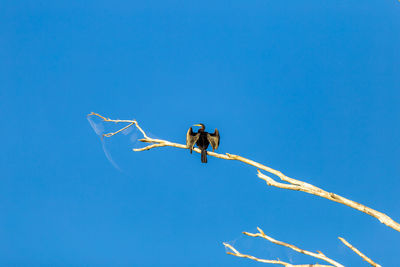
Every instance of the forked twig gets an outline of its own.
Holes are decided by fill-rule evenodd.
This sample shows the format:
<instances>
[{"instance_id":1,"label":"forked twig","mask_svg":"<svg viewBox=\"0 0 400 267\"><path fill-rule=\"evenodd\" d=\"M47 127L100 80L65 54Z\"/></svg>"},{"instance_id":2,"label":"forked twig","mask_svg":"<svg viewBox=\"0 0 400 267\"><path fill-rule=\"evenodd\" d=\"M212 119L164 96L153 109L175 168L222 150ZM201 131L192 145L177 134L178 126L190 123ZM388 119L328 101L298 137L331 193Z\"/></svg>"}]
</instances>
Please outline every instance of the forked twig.
<instances>
[{"instance_id":1,"label":"forked twig","mask_svg":"<svg viewBox=\"0 0 400 267\"><path fill-rule=\"evenodd\" d=\"M260 236L276 244L291 248L296 251L328 262L333 265L310 264L305 264L295 265L279 260L270 260L258 258L251 255L241 253L230 244L224 242L223 245L228 248L233 252L228 251L227 254L232 255L237 257L246 258L259 262L273 264L282 265L286 267L344 267L344 266L329 258L325 256L322 252L314 253L307 251L301 249L293 245L280 241L274 239L265 235L260 228L256 228L259 230L259 233L255 234L244 232L243 233L250 236Z\"/></svg>"},{"instance_id":2,"label":"forked twig","mask_svg":"<svg viewBox=\"0 0 400 267\"><path fill-rule=\"evenodd\" d=\"M331 264L336 267L344 267L343 265L329 258L319 251L316 253L301 249L294 245L289 244L281 241L275 240L275 239L271 237L266 235L261 228L257 227L257 230L260 232L253 234L255 233L244 232L242 233L248 236L255 237L260 237L265 239L275 244L283 246L290 248L295 251L309 256L323 260Z\"/></svg>"},{"instance_id":3,"label":"forked twig","mask_svg":"<svg viewBox=\"0 0 400 267\"><path fill-rule=\"evenodd\" d=\"M327 262L332 265L321 265L317 264L311 265L292 265L286 262L278 260L270 260L262 259L255 257L251 255L241 253L231 245L227 243L222 244L233 252L228 251L227 254L232 255L238 257L246 258L260 262L267 263L284 265L285 267L290 266L325 266L344 267L343 265L324 255L321 251L317 251L317 253L311 252L300 248L294 245L277 240L265 234L261 228L257 227L258 233L243 232L243 234L253 237L260 237L265 239L273 243L278 245L287 247L297 252L319 259L323 260ZM356 248L344 239L345 238L338 237L341 241L363 259L375 267L382 267L366 256L362 253Z\"/></svg>"}]
</instances>

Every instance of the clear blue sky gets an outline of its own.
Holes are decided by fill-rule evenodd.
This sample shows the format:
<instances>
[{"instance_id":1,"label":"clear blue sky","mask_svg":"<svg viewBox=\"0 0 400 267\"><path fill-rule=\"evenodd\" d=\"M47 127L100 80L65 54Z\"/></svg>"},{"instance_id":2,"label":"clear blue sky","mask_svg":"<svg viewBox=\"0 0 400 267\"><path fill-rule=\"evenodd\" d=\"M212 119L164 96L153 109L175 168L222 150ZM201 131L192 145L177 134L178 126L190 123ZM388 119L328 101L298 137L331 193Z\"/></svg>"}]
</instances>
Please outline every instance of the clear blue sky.
<instances>
[{"instance_id":1,"label":"clear blue sky","mask_svg":"<svg viewBox=\"0 0 400 267\"><path fill-rule=\"evenodd\" d=\"M261 1L116 1L4 1L0 2L0 110L2 119L0 165L0 266L262 266L255 262L226 255L221 242L232 241L244 253L302 263L315 263L314 260L241 235L241 231L254 231L258 225L272 236L310 250L319 250L348 266L368 266L336 239L341 235L383 266L397 266L400 249L400 233L357 211L307 194L268 187L256 175L256 169L240 163L210 158L207 165L201 164L199 154L169 147L135 154L123 135L106 145L122 172L118 171L106 158L100 141L85 117L91 110L115 118L136 119L155 136L184 144L186 131L191 124L202 122L212 131L216 126L222 135L219 151L243 155L298 178L372 207L400 222L400 124L400 3L396 1Z\"/></svg>"}]
</instances>

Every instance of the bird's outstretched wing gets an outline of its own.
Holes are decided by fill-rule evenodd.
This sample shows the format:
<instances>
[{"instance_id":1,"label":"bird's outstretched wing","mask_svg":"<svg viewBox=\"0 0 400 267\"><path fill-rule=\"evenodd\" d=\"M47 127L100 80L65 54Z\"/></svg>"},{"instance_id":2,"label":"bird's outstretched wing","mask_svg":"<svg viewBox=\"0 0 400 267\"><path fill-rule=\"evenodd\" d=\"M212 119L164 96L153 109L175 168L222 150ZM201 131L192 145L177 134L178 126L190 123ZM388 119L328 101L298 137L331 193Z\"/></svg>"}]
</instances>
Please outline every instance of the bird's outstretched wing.
<instances>
[{"instance_id":1,"label":"bird's outstretched wing","mask_svg":"<svg viewBox=\"0 0 400 267\"><path fill-rule=\"evenodd\" d=\"M218 147L220 142L220 137L219 132L216 128L214 132L215 133L209 133L207 134L207 138L213 149L213 153Z\"/></svg>"},{"instance_id":2,"label":"bird's outstretched wing","mask_svg":"<svg viewBox=\"0 0 400 267\"><path fill-rule=\"evenodd\" d=\"M186 146L190 149L190 153L192 153L192 150L194 145L197 141L199 139L200 133L194 133L192 129L192 127L191 126L187 132L186 139Z\"/></svg>"}]
</instances>

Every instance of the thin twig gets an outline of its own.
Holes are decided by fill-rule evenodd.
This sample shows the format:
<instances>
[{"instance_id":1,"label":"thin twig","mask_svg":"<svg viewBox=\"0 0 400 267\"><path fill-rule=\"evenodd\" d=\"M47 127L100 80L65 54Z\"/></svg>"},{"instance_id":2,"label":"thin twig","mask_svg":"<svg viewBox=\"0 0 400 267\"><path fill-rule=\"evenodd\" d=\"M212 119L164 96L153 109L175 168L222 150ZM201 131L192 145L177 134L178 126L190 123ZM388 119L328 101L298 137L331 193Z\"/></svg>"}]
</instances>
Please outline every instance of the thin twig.
<instances>
[{"instance_id":1,"label":"thin twig","mask_svg":"<svg viewBox=\"0 0 400 267\"><path fill-rule=\"evenodd\" d=\"M259 163L237 155L226 153L225 155L209 151L206 153L211 156L227 160L237 160L275 175L287 183L281 183L276 181L270 177L258 171L258 177L266 181L268 185L290 190L301 191L318 196L343 204L367 214L377 219L382 223L400 232L400 224L395 221L385 214L361 204L333 193L328 192L322 189L305 182L288 177L281 172ZM132 150L137 152L140 151L149 150L153 148L167 146L185 149L188 149L186 145L175 143L160 139L156 139L148 137L143 129L138 124L136 120L115 120L107 118L96 113L92 112L87 116L97 116L107 122L121 123L119 122L129 123L129 125L113 133L104 134L103 137L110 137L134 125L140 130L144 137L145 138L139 140L143 142L151 143L153 144L146 147ZM197 148L192 149L198 153L202 152Z\"/></svg>"},{"instance_id":2,"label":"thin twig","mask_svg":"<svg viewBox=\"0 0 400 267\"><path fill-rule=\"evenodd\" d=\"M361 252L347 241L343 238L342 237L338 237L343 243L357 254L364 260L368 262L370 264L375 267L380 267L382 266L376 263Z\"/></svg>"},{"instance_id":3,"label":"thin twig","mask_svg":"<svg viewBox=\"0 0 400 267\"><path fill-rule=\"evenodd\" d=\"M293 265L289 263L279 260L270 260L258 258L251 255L243 254L241 253L231 245L227 243L223 242L223 245L227 248L234 252L226 252L227 254L232 255L237 257L246 258L259 262L273 264L282 265L286 267L334 267L331 265L309 264Z\"/></svg>"},{"instance_id":4,"label":"thin twig","mask_svg":"<svg viewBox=\"0 0 400 267\"><path fill-rule=\"evenodd\" d=\"M283 246L290 248L295 251L309 256L323 260L337 267L344 267L343 265L329 258L319 251L316 253L301 249L294 245L289 244L281 241L275 240L275 239L271 237L266 235L261 228L257 227L257 228L259 232L254 234L255 233L244 232L242 233L248 236L255 237L260 237L265 239L275 244Z\"/></svg>"}]
</instances>

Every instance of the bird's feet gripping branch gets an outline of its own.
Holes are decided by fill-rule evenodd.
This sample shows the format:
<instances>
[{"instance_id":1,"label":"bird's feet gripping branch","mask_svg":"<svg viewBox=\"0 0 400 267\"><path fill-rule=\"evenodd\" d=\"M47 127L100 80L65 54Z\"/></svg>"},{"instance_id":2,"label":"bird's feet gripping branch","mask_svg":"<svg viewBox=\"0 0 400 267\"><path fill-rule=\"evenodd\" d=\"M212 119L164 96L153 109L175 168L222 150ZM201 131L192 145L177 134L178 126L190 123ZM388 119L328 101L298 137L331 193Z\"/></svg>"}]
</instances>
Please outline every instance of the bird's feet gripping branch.
<instances>
[{"instance_id":1,"label":"bird's feet gripping branch","mask_svg":"<svg viewBox=\"0 0 400 267\"><path fill-rule=\"evenodd\" d=\"M201 150L201 162L203 163L207 163L207 149L210 143L214 152L218 147L220 141L220 137L218 129L215 129L214 133L211 133L205 132L205 125L200 123L201 124L196 124L192 126L197 126L201 128L199 129L198 129L197 133L193 132L193 130L191 126L187 132L186 139L186 144L192 154L192 149L196 143L197 147Z\"/></svg>"}]
</instances>

